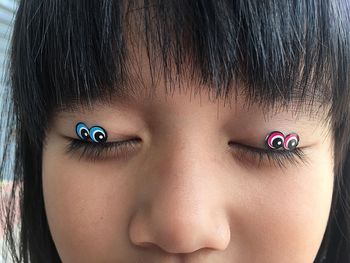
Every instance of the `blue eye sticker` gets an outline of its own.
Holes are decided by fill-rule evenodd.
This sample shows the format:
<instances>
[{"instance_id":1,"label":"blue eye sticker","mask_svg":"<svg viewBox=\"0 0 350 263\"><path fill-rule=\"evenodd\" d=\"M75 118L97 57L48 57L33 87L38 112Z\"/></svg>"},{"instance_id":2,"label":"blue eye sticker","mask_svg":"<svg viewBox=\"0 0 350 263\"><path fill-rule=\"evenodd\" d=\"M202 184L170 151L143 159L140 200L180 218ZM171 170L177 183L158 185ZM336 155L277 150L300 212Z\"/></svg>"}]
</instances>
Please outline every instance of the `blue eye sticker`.
<instances>
[{"instance_id":1,"label":"blue eye sticker","mask_svg":"<svg viewBox=\"0 0 350 263\"><path fill-rule=\"evenodd\" d=\"M106 141L108 136L107 137L107 133L102 127L98 126L94 126L89 129L84 123L80 122L76 124L76 133L79 138L85 141L87 141L90 139L94 142L98 143L102 143Z\"/></svg>"},{"instance_id":2,"label":"blue eye sticker","mask_svg":"<svg viewBox=\"0 0 350 263\"><path fill-rule=\"evenodd\" d=\"M94 126L90 128L90 137L93 141L98 143L105 142L107 139L107 134L105 130L102 127L98 126Z\"/></svg>"},{"instance_id":3,"label":"blue eye sticker","mask_svg":"<svg viewBox=\"0 0 350 263\"><path fill-rule=\"evenodd\" d=\"M89 139L90 138L89 133L90 133L88 128L84 123L80 122L78 124L77 122L76 129L76 133L80 139L81 139L85 141Z\"/></svg>"}]
</instances>

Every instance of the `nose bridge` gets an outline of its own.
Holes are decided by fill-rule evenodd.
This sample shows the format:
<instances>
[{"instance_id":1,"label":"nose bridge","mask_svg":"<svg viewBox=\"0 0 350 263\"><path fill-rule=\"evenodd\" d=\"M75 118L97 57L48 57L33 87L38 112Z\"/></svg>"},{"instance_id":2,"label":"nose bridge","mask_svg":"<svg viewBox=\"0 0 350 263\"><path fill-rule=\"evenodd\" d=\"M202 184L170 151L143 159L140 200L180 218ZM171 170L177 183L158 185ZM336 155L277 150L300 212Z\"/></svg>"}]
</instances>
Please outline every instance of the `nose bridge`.
<instances>
[{"instance_id":1,"label":"nose bridge","mask_svg":"<svg viewBox=\"0 0 350 263\"><path fill-rule=\"evenodd\" d=\"M157 185L152 198L152 203L155 208L155 213L163 211L169 210L167 214L172 215L172 220L176 220L180 223L185 219L188 225L193 219L195 221L206 216L205 214L210 213L211 208L217 200L213 197L216 190L215 181L205 163L208 163L208 157L204 154L197 151L195 147L191 147L194 142L190 144L186 143L173 151L169 152L163 156L163 161L159 160L158 169Z\"/></svg>"},{"instance_id":2,"label":"nose bridge","mask_svg":"<svg viewBox=\"0 0 350 263\"><path fill-rule=\"evenodd\" d=\"M195 129L190 131L182 127L181 131L167 134L173 139L164 140L162 146L157 155L153 157L144 176L149 176L153 178L146 187L148 188L147 209L140 209L135 215L132 222L130 235L133 242L138 245L151 244L157 246L170 253L189 253L205 247L222 250L227 246L230 238L229 225L225 214L223 201L220 192L220 181L217 176L219 166L210 150L211 145L203 135L197 135Z\"/></svg>"},{"instance_id":3,"label":"nose bridge","mask_svg":"<svg viewBox=\"0 0 350 263\"><path fill-rule=\"evenodd\" d=\"M188 213L189 209L193 212L199 210L204 211L200 207L202 204L208 207L213 203L217 202L215 196L219 196L217 192L220 188L218 177L214 175L220 168L220 162L218 156L217 149L213 149L215 143L211 140L206 139L205 136L211 136L200 134L194 130L187 130L183 129L182 132L177 132L177 135L169 133L169 138L165 138L163 142L162 148L153 160L152 168L148 171L156 177L157 188L154 192L154 201L161 205L164 201L167 207L173 204L178 210L187 210L182 212L183 214Z\"/></svg>"}]
</instances>

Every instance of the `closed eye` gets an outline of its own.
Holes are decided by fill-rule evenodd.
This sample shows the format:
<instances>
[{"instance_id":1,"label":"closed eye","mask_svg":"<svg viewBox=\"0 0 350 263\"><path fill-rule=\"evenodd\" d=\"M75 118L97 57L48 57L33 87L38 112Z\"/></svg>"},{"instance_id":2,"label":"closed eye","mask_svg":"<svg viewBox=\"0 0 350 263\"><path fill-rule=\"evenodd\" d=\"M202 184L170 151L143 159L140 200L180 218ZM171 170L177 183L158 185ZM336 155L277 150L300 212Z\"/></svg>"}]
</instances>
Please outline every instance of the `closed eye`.
<instances>
[{"instance_id":1,"label":"closed eye","mask_svg":"<svg viewBox=\"0 0 350 263\"><path fill-rule=\"evenodd\" d=\"M140 143L141 139L135 138L127 140L121 141L110 142L98 143L93 142L85 141L78 139L69 138L69 143L65 150L66 154L74 154L72 155L79 154L79 160L83 158L89 161L94 161L103 159L114 158L127 158L128 154L134 151Z\"/></svg>"},{"instance_id":2,"label":"closed eye","mask_svg":"<svg viewBox=\"0 0 350 263\"><path fill-rule=\"evenodd\" d=\"M283 149L281 150L265 149L251 146L234 142L229 142L229 145L232 151L233 156L243 164L251 166L253 165L259 167L262 165L276 166L281 168L285 168L289 164L296 166L302 163L307 163L308 160L302 148L296 148L293 150L287 150Z\"/></svg>"},{"instance_id":3,"label":"closed eye","mask_svg":"<svg viewBox=\"0 0 350 263\"><path fill-rule=\"evenodd\" d=\"M272 166L285 167L289 164L296 165L307 162L307 159L302 148L297 148L293 150L276 150L260 148L234 142L229 142L228 144L232 152L233 156L243 164L245 165L254 166L268 165ZM140 145L141 139L137 138L121 141L98 143L85 141L78 139L69 138L69 143L66 148L65 152L68 154L79 154L79 159L83 158L90 161L112 158L127 158L128 154L134 151Z\"/></svg>"}]
</instances>

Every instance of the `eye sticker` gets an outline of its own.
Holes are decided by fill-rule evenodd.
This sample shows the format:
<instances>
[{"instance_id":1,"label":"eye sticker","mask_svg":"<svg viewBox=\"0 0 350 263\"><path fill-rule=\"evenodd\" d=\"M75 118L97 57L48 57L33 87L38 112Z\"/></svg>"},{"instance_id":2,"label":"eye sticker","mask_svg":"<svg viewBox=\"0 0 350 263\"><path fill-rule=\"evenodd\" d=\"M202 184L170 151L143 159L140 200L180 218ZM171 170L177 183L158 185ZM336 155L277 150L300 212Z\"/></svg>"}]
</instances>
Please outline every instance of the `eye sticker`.
<instances>
[{"instance_id":1,"label":"eye sticker","mask_svg":"<svg viewBox=\"0 0 350 263\"><path fill-rule=\"evenodd\" d=\"M84 123L80 122L76 124L76 133L79 138L85 141L86 141L90 138L93 142L100 143L105 142L107 139L107 133L102 127L98 126L94 126L89 129Z\"/></svg>"},{"instance_id":2,"label":"eye sticker","mask_svg":"<svg viewBox=\"0 0 350 263\"><path fill-rule=\"evenodd\" d=\"M105 130L101 127L99 126L95 126L91 128L90 129L90 137L93 141L98 143L101 142L105 142L107 139L107 134Z\"/></svg>"},{"instance_id":3,"label":"eye sticker","mask_svg":"<svg viewBox=\"0 0 350 263\"><path fill-rule=\"evenodd\" d=\"M292 133L290 134L285 137L284 148L287 150L294 150L297 146L299 142L299 136L296 134L294 133Z\"/></svg>"},{"instance_id":4,"label":"eye sticker","mask_svg":"<svg viewBox=\"0 0 350 263\"><path fill-rule=\"evenodd\" d=\"M79 138L83 140L88 140L89 138L89 130L88 128L84 123L80 122L76 125L76 132Z\"/></svg>"},{"instance_id":5,"label":"eye sticker","mask_svg":"<svg viewBox=\"0 0 350 263\"><path fill-rule=\"evenodd\" d=\"M274 132L269 133L265 139L265 141L268 147L275 150L279 149L283 147L286 150L294 150L298 145L300 140L298 134L294 133L291 133L285 136L282 132L276 131L272 131Z\"/></svg>"},{"instance_id":6,"label":"eye sticker","mask_svg":"<svg viewBox=\"0 0 350 263\"><path fill-rule=\"evenodd\" d=\"M278 149L284 146L284 142L285 138L283 133L277 131L273 131L267 136L265 140L266 140L267 145L272 149Z\"/></svg>"}]
</instances>

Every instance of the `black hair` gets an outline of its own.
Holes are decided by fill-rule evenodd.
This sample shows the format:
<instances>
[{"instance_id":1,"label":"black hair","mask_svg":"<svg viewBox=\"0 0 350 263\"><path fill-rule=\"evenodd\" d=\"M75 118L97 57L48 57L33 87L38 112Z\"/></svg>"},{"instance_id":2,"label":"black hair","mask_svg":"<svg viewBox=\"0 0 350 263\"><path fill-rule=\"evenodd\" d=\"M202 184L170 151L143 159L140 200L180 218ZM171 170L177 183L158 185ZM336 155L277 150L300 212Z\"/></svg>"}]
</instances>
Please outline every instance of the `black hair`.
<instances>
[{"instance_id":1,"label":"black hair","mask_svg":"<svg viewBox=\"0 0 350 263\"><path fill-rule=\"evenodd\" d=\"M130 62L134 53L131 47L140 45L147 50L152 81L160 71L169 83L189 72L191 78L207 87L218 97L227 97L231 90L243 93L249 102L267 106L279 104L287 107L292 103L311 106L316 104L327 105L327 115L331 123L334 142L335 180L331 211L325 234L315 262L350 262L350 245L349 241L350 213L349 179L350 171L349 135L350 127L349 81L350 53L350 3L345 0L302 0L298 1L276 0L263 1L257 0L147 0L141 1L93 0L21 0L15 19L8 69L8 97L1 111L4 152L1 158L0 179L4 179L9 172L13 178L12 192L6 202L5 217L5 239L14 262L61 262L50 233L44 206L41 169L45 135L54 112L58 109L73 107L78 104L89 105L96 100L111 101L114 95L136 94L130 74ZM14 216L17 201L19 205L20 221L18 243L15 235ZM15 146L15 151L11 153L11 145ZM237 88L237 81L244 84Z\"/></svg>"}]
</instances>

